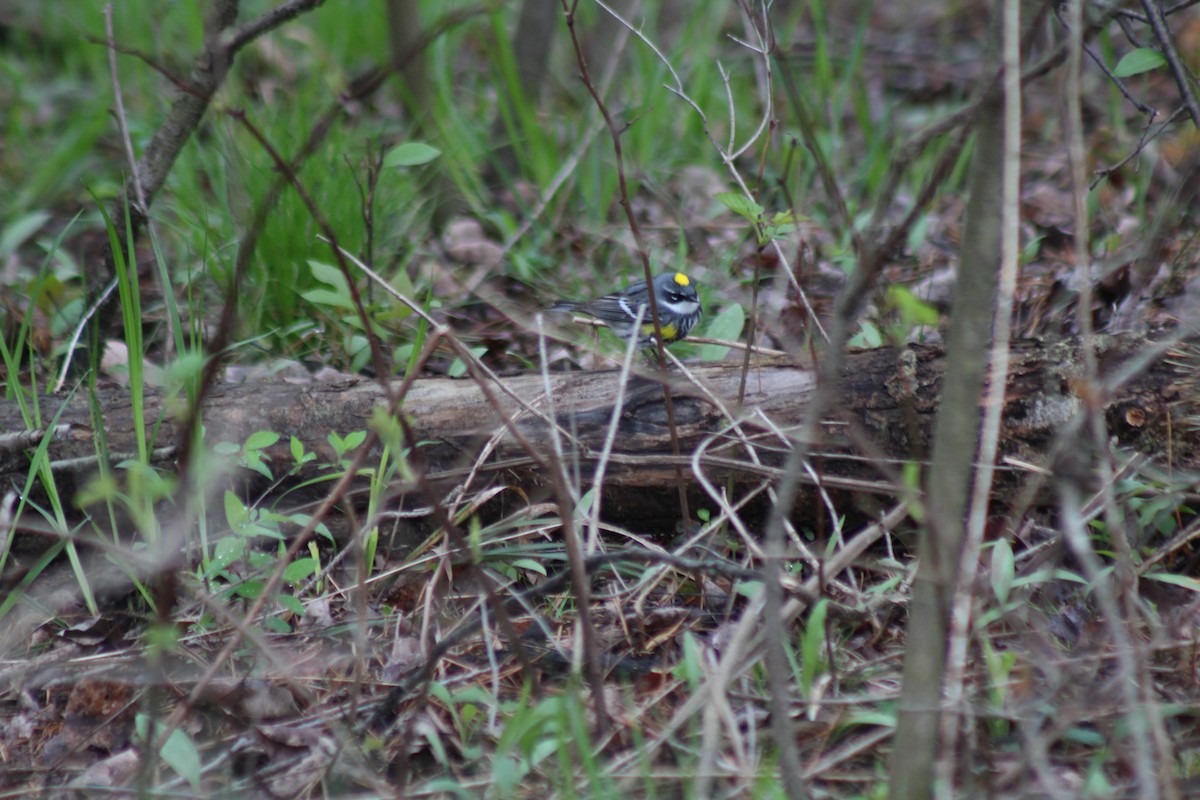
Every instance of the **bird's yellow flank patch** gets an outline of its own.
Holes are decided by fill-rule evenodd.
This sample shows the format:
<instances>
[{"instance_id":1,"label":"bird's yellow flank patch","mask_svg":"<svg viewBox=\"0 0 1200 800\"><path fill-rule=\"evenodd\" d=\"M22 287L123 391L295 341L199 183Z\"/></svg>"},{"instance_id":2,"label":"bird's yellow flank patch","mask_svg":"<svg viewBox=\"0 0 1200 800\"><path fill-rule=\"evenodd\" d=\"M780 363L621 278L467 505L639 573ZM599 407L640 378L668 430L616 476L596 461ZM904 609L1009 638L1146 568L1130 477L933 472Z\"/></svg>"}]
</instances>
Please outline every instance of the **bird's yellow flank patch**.
<instances>
[{"instance_id":1,"label":"bird's yellow flank patch","mask_svg":"<svg viewBox=\"0 0 1200 800\"><path fill-rule=\"evenodd\" d=\"M678 285L683 286L687 286L690 284L690 280L688 276L682 273L676 273L674 280Z\"/></svg>"},{"instance_id":2,"label":"bird's yellow flank patch","mask_svg":"<svg viewBox=\"0 0 1200 800\"><path fill-rule=\"evenodd\" d=\"M662 334L665 341L672 341L678 338L678 329L674 324L669 323L661 325ZM654 324L644 324L642 327L642 335L647 336L654 334Z\"/></svg>"}]
</instances>

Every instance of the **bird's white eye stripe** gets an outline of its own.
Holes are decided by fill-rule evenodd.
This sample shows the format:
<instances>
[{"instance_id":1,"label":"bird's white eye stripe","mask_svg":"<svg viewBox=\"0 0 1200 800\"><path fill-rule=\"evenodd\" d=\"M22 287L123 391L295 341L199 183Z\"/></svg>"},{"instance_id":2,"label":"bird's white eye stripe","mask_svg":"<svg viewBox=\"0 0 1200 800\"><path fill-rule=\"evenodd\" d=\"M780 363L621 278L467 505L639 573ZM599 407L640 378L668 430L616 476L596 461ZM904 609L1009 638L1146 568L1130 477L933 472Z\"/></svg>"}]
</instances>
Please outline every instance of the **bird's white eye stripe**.
<instances>
[{"instance_id":1,"label":"bird's white eye stripe","mask_svg":"<svg viewBox=\"0 0 1200 800\"><path fill-rule=\"evenodd\" d=\"M700 309L700 304L693 300L684 300L679 302L669 301L664 301L661 305L665 306L671 313L679 315L689 315L694 313Z\"/></svg>"}]
</instances>

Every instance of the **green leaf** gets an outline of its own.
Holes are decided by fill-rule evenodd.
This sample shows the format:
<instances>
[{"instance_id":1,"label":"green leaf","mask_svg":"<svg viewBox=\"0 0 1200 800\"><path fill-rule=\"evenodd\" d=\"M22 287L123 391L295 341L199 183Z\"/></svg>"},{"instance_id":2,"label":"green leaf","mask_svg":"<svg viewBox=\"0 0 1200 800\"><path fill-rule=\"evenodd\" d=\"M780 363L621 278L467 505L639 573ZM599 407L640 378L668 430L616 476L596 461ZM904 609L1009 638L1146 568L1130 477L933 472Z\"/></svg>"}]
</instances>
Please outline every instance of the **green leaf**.
<instances>
[{"instance_id":1,"label":"green leaf","mask_svg":"<svg viewBox=\"0 0 1200 800\"><path fill-rule=\"evenodd\" d=\"M190 736L182 728L176 728L170 735L159 751L162 758L171 768L188 782L194 789L198 790L200 785L201 767L201 761L199 753Z\"/></svg>"},{"instance_id":2,"label":"green leaf","mask_svg":"<svg viewBox=\"0 0 1200 800\"><path fill-rule=\"evenodd\" d=\"M871 349L880 347L883 341L883 337L879 328L871 322L863 322L860 326L860 330L849 340L849 347L856 348Z\"/></svg>"},{"instance_id":3,"label":"green leaf","mask_svg":"<svg viewBox=\"0 0 1200 800\"><path fill-rule=\"evenodd\" d=\"M906 247L909 252L916 252L926 240L928 229L929 219L929 215L923 215L915 221L908 234L906 240Z\"/></svg>"},{"instance_id":4,"label":"green leaf","mask_svg":"<svg viewBox=\"0 0 1200 800\"><path fill-rule=\"evenodd\" d=\"M175 652L178 646L180 630L169 624L154 621L144 632L142 641L149 647L167 652Z\"/></svg>"},{"instance_id":5,"label":"green leaf","mask_svg":"<svg viewBox=\"0 0 1200 800\"><path fill-rule=\"evenodd\" d=\"M288 623L276 616L266 618L263 622L263 626L267 631L279 634L290 634L292 631Z\"/></svg>"},{"instance_id":6,"label":"green leaf","mask_svg":"<svg viewBox=\"0 0 1200 800\"><path fill-rule=\"evenodd\" d=\"M1159 572L1143 574L1143 578L1157 581L1177 586L1195 592L1200 593L1200 581L1193 577L1171 573Z\"/></svg>"},{"instance_id":7,"label":"green leaf","mask_svg":"<svg viewBox=\"0 0 1200 800\"><path fill-rule=\"evenodd\" d=\"M199 789L201 770L201 761L199 753L192 739L183 729L176 728L159 750L159 754L166 763L195 789ZM135 720L135 726L141 739L145 742L151 735L150 719L144 714L138 714ZM157 727L154 735L157 736Z\"/></svg>"},{"instance_id":8,"label":"green leaf","mask_svg":"<svg viewBox=\"0 0 1200 800\"><path fill-rule=\"evenodd\" d=\"M877 726L887 728L895 727L897 723L896 715L887 711L856 712L851 710L842 720L844 726L858 725Z\"/></svg>"},{"instance_id":9,"label":"green leaf","mask_svg":"<svg viewBox=\"0 0 1200 800\"><path fill-rule=\"evenodd\" d=\"M940 319L940 315L935 307L919 298L905 287L898 285L891 285L887 291L887 299L898 311L903 322L908 325L923 325L930 326L937 325Z\"/></svg>"},{"instance_id":10,"label":"green leaf","mask_svg":"<svg viewBox=\"0 0 1200 800\"><path fill-rule=\"evenodd\" d=\"M1128 77L1157 69L1167 64L1166 59L1159 51L1152 48L1138 48L1123 56L1114 69L1113 74L1119 78Z\"/></svg>"},{"instance_id":11,"label":"green leaf","mask_svg":"<svg viewBox=\"0 0 1200 800\"><path fill-rule=\"evenodd\" d=\"M498 796L511 796L516 788L528 772L528 768L519 760L511 756L499 755L492 759L492 767L491 784L495 789Z\"/></svg>"},{"instance_id":12,"label":"green leaf","mask_svg":"<svg viewBox=\"0 0 1200 800\"><path fill-rule=\"evenodd\" d=\"M726 308L711 321L706 330L706 337L730 341L737 341L740 337L745 324L745 313L740 304L733 304ZM724 358L730 348L717 345L700 345L697 349L698 358L703 361L718 361Z\"/></svg>"},{"instance_id":13,"label":"green leaf","mask_svg":"<svg viewBox=\"0 0 1200 800\"><path fill-rule=\"evenodd\" d=\"M1102 747L1106 744L1105 734L1103 732L1080 726L1075 726L1068 729L1061 734L1064 741L1097 748Z\"/></svg>"},{"instance_id":14,"label":"green leaf","mask_svg":"<svg viewBox=\"0 0 1200 800\"><path fill-rule=\"evenodd\" d=\"M714 198L735 213L753 223L758 223L761 219L763 212L763 207L757 203L741 194L729 192L715 194Z\"/></svg>"},{"instance_id":15,"label":"green leaf","mask_svg":"<svg viewBox=\"0 0 1200 800\"><path fill-rule=\"evenodd\" d=\"M591 487L581 497L575 508L576 512L576 518L581 519L585 519L590 515L595 498L595 488Z\"/></svg>"},{"instance_id":16,"label":"green leaf","mask_svg":"<svg viewBox=\"0 0 1200 800\"><path fill-rule=\"evenodd\" d=\"M532 571L544 576L548 574L545 565L541 562L537 560L528 558L519 558L512 561L511 566L515 569Z\"/></svg>"},{"instance_id":17,"label":"green leaf","mask_svg":"<svg viewBox=\"0 0 1200 800\"><path fill-rule=\"evenodd\" d=\"M94 475L80 491L76 498L76 504L82 508L99 502L107 502L120 497L120 487L111 473Z\"/></svg>"},{"instance_id":18,"label":"green leaf","mask_svg":"<svg viewBox=\"0 0 1200 800\"><path fill-rule=\"evenodd\" d=\"M1005 539L998 539L993 547L991 563L991 583L998 600L1002 604L1006 604L1015 578L1015 557L1010 543Z\"/></svg>"},{"instance_id":19,"label":"green leaf","mask_svg":"<svg viewBox=\"0 0 1200 800\"><path fill-rule=\"evenodd\" d=\"M460 358L456 358L452 363L447 372L448 376L452 378L459 378L464 376L467 372L467 367L464 361ZM487 348L483 347L469 348L472 355L478 358L487 352Z\"/></svg>"},{"instance_id":20,"label":"green leaf","mask_svg":"<svg viewBox=\"0 0 1200 800\"><path fill-rule=\"evenodd\" d=\"M250 450L244 454L240 461L241 465L262 475L269 480L273 480L274 476L264 462L258 450Z\"/></svg>"},{"instance_id":21,"label":"green leaf","mask_svg":"<svg viewBox=\"0 0 1200 800\"><path fill-rule=\"evenodd\" d=\"M28 239L38 232L52 217L49 211L41 210L35 210L18 218L6 226L0 234L0 256L8 256L12 254Z\"/></svg>"},{"instance_id":22,"label":"green leaf","mask_svg":"<svg viewBox=\"0 0 1200 800\"><path fill-rule=\"evenodd\" d=\"M446 686L442 683L437 681L431 681L428 685L428 690L429 694L441 703L445 708L452 708L454 705L454 701L450 692Z\"/></svg>"},{"instance_id":23,"label":"green leaf","mask_svg":"<svg viewBox=\"0 0 1200 800\"><path fill-rule=\"evenodd\" d=\"M208 357L200 351L190 351L181 355L170 363L167 368L166 375L167 385L171 387L182 387L190 381L199 378Z\"/></svg>"},{"instance_id":24,"label":"green leaf","mask_svg":"<svg viewBox=\"0 0 1200 800\"><path fill-rule=\"evenodd\" d=\"M310 557L296 559L285 568L283 576L284 581L291 585L295 585L300 583L315 573L318 567L317 560Z\"/></svg>"},{"instance_id":25,"label":"green leaf","mask_svg":"<svg viewBox=\"0 0 1200 800\"><path fill-rule=\"evenodd\" d=\"M762 590L762 581L745 580L736 582L735 581L734 588L735 593L743 597L750 598L756 597Z\"/></svg>"},{"instance_id":26,"label":"green leaf","mask_svg":"<svg viewBox=\"0 0 1200 800\"><path fill-rule=\"evenodd\" d=\"M298 617L304 617L305 607L302 601L292 595L281 593L275 597L278 604L294 614Z\"/></svg>"},{"instance_id":27,"label":"green leaf","mask_svg":"<svg viewBox=\"0 0 1200 800\"><path fill-rule=\"evenodd\" d=\"M278 442L280 438L280 434L270 431L259 431L252 434L247 440L245 445L245 449L250 450L259 450L273 445Z\"/></svg>"},{"instance_id":28,"label":"green leaf","mask_svg":"<svg viewBox=\"0 0 1200 800\"><path fill-rule=\"evenodd\" d=\"M438 149L421 142L407 142L399 145L392 149L384 158L383 166L388 168L414 166L427 163L438 157L442 153Z\"/></svg>"},{"instance_id":29,"label":"green leaf","mask_svg":"<svg viewBox=\"0 0 1200 800\"><path fill-rule=\"evenodd\" d=\"M230 529L236 532L241 530L245 527L249 520L249 514L245 506L237 495L230 490L226 490L224 494L224 507L227 524L229 525Z\"/></svg>"},{"instance_id":30,"label":"green leaf","mask_svg":"<svg viewBox=\"0 0 1200 800\"><path fill-rule=\"evenodd\" d=\"M234 594L241 597L254 600L261 595L264 585L263 581L256 579L250 579L233 587Z\"/></svg>"},{"instance_id":31,"label":"green leaf","mask_svg":"<svg viewBox=\"0 0 1200 800\"><path fill-rule=\"evenodd\" d=\"M828 610L828 601L822 598L814 607L806 624L801 644L802 664L801 692L807 697L811 694L812 688L824 660L823 655L826 639L826 631L825 622Z\"/></svg>"},{"instance_id":32,"label":"green leaf","mask_svg":"<svg viewBox=\"0 0 1200 800\"><path fill-rule=\"evenodd\" d=\"M794 231L796 226L792 223L788 223L777 225L773 224L765 226L759 241L764 244L772 240L781 239L785 239Z\"/></svg>"},{"instance_id":33,"label":"green leaf","mask_svg":"<svg viewBox=\"0 0 1200 800\"><path fill-rule=\"evenodd\" d=\"M264 526L252 521L237 532L248 540L252 540L261 537L282 541L282 534L273 527ZM261 556L264 561L258 566L272 566L272 555L252 552L246 558L251 561Z\"/></svg>"},{"instance_id":34,"label":"green leaf","mask_svg":"<svg viewBox=\"0 0 1200 800\"><path fill-rule=\"evenodd\" d=\"M692 687L698 686L704 674L703 657L700 645L691 631L685 631L682 644L682 652L672 672L673 676L688 683Z\"/></svg>"},{"instance_id":35,"label":"green leaf","mask_svg":"<svg viewBox=\"0 0 1200 800\"><path fill-rule=\"evenodd\" d=\"M245 539L234 535L222 537L215 545L213 558L209 561L205 571L205 576L210 577L220 572L230 565L242 559L245 546Z\"/></svg>"},{"instance_id":36,"label":"green leaf","mask_svg":"<svg viewBox=\"0 0 1200 800\"><path fill-rule=\"evenodd\" d=\"M354 309L355 307L351 298L348 293L342 294L325 289L318 288L303 292L301 296L307 301L315 305L345 309Z\"/></svg>"},{"instance_id":37,"label":"green leaf","mask_svg":"<svg viewBox=\"0 0 1200 800\"><path fill-rule=\"evenodd\" d=\"M313 260L306 261L315 280L333 288L340 294L349 295L349 286L341 269L336 266Z\"/></svg>"}]
</instances>

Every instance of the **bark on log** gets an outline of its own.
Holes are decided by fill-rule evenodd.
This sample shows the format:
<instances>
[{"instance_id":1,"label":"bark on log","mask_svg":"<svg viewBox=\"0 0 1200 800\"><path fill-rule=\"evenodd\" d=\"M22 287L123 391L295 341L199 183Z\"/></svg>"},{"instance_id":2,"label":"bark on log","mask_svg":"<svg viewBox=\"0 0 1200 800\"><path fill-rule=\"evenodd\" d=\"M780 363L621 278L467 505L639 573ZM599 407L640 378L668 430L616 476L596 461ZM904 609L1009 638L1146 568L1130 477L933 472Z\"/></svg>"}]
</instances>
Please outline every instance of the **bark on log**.
<instances>
[{"instance_id":1,"label":"bark on log","mask_svg":"<svg viewBox=\"0 0 1200 800\"><path fill-rule=\"evenodd\" d=\"M828 457L821 463L825 474L874 479L881 474L867 462L880 454L903 461L924 459L940 387L942 349L936 346L908 346L847 354L838 414L824 425L821 452L857 453L868 460L842 463ZM493 384L489 388L493 401L471 380L425 379L415 383L402 404L431 477L441 485L461 482L474 466L480 470L470 488L482 488L492 475L527 489L544 479L515 435L504 431L494 401L542 455L553 457L550 427ZM366 429L376 408L387 405L381 388L374 381L354 380L341 383L225 385L213 389L205 413L206 443L243 443L254 431L275 431L284 437L264 454L274 475L282 475L293 465L288 445L293 435L322 462L337 461L327 436ZM1110 395L1090 398L1104 405L1110 432L1124 446L1171 461L1173 468L1195 467L1200 460L1195 373L1200 360L1192 345L1180 345L1147 360L1154 345L1133 336L1100 338L1099 353L1103 374L1111 377L1143 360L1144 366ZM1013 347L1001 453L1024 462L1045 467L1051 441L1066 428L1082 406L1084 389L1078 342L1019 341ZM675 474L661 388L643 380L628 389L606 482L606 499L615 509L628 502L642 508L657 489L670 498ZM550 374L552 397L547 399L542 375L532 374L503 379L507 390L576 436L563 444L569 468L587 478L603 448L617 389L617 372ZM761 442L764 465L781 462L782 442L764 421L785 430L802 422L814 384L811 370L780 364L755 367L748 378L745 402L737 407L739 367L723 364L693 368L697 378ZM765 469L750 462L736 438L723 434L729 420L703 393L675 375L675 398L684 473L692 483L691 454L707 438L705 471L711 480L761 481ZM40 397L40 411L48 420L61 408L48 449L59 482L95 472L95 437L84 392L70 397ZM26 433L17 403L0 404L0 470L5 485L24 487L31 455L43 432ZM132 410L126 390L101 391L109 450L118 461L135 452ZM174 410L183 401L147 392L147 420L163 419L154 439L157 464L170 467L179 434ZM853 446L847 423L868 434L878 451L865 452ZM308 476L304 473L277 488L285 491Z\"/></svg>"}]
</instances>

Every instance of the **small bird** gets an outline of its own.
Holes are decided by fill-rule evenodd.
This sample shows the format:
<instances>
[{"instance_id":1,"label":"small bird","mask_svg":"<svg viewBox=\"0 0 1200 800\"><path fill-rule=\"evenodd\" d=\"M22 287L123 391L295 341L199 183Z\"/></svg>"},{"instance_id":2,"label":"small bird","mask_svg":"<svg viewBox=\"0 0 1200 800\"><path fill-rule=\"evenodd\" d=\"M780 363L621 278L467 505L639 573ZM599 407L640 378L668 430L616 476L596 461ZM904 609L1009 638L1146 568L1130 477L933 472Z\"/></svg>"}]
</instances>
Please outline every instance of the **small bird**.
<instances>
[{"instance_id":1,"label":"small bird","mask_svg":"<svg viewBox=\"0 0 1200 800\"><path fill-rule=\"evenodd\" d=\"M650 308L646 281L635 282L622 291L584 302L558 301L550 307L549 311L579 312L603 321L620 337L627 340L634 334L633 327L640 308L644 306L637 344L644 349L652 346L655 329ZM659 274L652 282L656 296L658 313L664 344L670 344L686 337L700 319L702 313L695 282L682 272Z\"/></svg>"}]
</instances>

